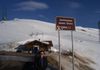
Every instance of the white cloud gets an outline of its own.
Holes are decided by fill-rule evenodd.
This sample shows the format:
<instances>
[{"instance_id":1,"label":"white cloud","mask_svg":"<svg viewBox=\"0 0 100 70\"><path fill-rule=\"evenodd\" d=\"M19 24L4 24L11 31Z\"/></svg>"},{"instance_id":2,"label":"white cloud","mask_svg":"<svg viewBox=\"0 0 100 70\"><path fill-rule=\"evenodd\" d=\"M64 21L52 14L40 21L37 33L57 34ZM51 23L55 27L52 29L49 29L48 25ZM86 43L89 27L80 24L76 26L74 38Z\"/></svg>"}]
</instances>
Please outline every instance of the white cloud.
<instances>
[{"instance_id":1,"label":"white cloud","mask_svg":"<svg viewBox=\"0 0 100 70\"><path fill-rule=\"evenodd\" d=\"M69 2L68 5L70 8L76 9L81 7L81 4L77 2Z\"/></svg>"},{"instance_id":2,"label":"white cloud","mask_svg":"<svg viewBox=\"0 0 100 70\"><path fill-rule=\"evenodd\" d=\"M100 10L99 10L95 12L98 14L100 14Z\"/></svg>"},{"instance_id":3,"label":"white cloud","mask_svg":"<svg viewBox=\"0 0 100 70\"><path fill-rule=\"evenodd\" d=\"M29 11L41 9L47 9L48 7L48 5L44 3L32 1L25 1L27 2L22 2L16 5L17 9L15 9L20 11L21 10L25 11Z\"/></svg>"},{"instance_id":4,"label":"white cloud","mask_svg":"<svg viewBox=\"0 0 100 70\"><path fill-rule=\"evenodd\" d=\"M41 17L39 18L45 18L45 16L41 14L37 16Z\"/></svg>"}]
</instances>

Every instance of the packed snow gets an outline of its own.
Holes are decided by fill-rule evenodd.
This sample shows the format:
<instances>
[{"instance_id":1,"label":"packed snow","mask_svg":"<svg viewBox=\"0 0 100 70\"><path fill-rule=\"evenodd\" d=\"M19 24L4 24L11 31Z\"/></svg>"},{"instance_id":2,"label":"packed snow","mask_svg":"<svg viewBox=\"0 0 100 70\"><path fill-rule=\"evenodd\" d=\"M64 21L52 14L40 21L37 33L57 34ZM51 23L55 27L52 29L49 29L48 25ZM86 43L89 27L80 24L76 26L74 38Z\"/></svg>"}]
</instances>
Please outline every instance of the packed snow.
<instances>
[{"instance_id":1,"label":"packed snow","mask_svg":"<svg viewBox=\"0 0 100 70\"><path fill-rule=\"evenodd\" d=\"M13 49L19 44L23 44L27 42L28 41L36 40L40 39L41 41L46 40L52 40L53 42L54 47L51 49L56 52L58 48L58 36L57 32L58 33L55 29L55 24L41 21L37 20L25 19L14 19L16 20L5 21L1 21L0 24L0 50L4 50L13 51L17 49ZM99 37L99 33L98 29L92 28L86 28L79 26L77 26L76 29L76 31L73 31L74 37L74 51L81 55L85 57L87 57L96 63L97 64L92 64L91 62L91 67L92 67L97 70L100 70L100 62L99 64L100 60L99 61L100 57L100 50L99 52L100 46ZM61 49L64 50L71 50L71 32L69 31L60 31L61 35Z\"/></svg>"}]
</instances>

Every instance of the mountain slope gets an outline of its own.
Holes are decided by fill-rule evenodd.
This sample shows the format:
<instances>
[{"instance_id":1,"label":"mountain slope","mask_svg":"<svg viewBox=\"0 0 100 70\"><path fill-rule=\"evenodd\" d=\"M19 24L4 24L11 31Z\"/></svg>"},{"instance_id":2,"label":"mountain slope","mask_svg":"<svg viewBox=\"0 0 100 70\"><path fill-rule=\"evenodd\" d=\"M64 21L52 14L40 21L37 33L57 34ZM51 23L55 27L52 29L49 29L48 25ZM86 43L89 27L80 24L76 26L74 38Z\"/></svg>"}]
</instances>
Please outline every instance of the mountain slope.
<instances>
[{"instance_id":1,"label":"mountain slope","mask_svg":"<svg viewBox=\"0 0 100 70\"><path fill-rule=\"evenodd\" d=\"M14 19L16 20L6 21L1 21L0 24L0 50L8 49L10 49L6 46L10 44L7 43L13 43L11 42L18 43L24 43L30 40L38 39L45 40L52 40L55 48L58 49L58 44L57 31L55 29L55 24L45 22L36 20L24 19ZM74 31L74 46L75 52L76 52L81 55L85 57L87 57L95 62L97 64L92 64L90 65L96 69L96 70L100 70L100 65L99 61L100 55L99 56L100 52L99 50L100 48L100 44L98 40L98 29L90 28L86 28L78 26L77 28L76 26L76 31ZM63 31L59 32L61 33L61 47L62 51L65 50L71 50L71 32L69 31Z\"/></svg>"}]
</instances>

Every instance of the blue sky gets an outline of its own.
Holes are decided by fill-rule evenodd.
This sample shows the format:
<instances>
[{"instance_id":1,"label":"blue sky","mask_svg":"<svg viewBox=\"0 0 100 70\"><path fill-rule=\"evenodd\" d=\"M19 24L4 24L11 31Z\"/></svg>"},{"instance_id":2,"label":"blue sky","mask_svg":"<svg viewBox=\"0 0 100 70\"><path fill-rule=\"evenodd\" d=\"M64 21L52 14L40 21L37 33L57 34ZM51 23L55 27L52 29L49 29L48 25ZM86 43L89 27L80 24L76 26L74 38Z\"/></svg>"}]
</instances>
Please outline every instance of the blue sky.
<instances>
[{"instance_id":1,"label":"blue sky","mask_svg":"<svg viewBox=\"0 0 100 70\"><path fill-rule=\"evenodd\" d=\"M97 28L97 24L100 19L100 0L0 0L0 19L2 15L2 8L7 8L7 11L8 19L20 18L33 19L41 20L43 21L55 23L55 17L58 16L73 17L76 19L76 25L80 26L89 27Z\"/></svg>"}]
</instances>

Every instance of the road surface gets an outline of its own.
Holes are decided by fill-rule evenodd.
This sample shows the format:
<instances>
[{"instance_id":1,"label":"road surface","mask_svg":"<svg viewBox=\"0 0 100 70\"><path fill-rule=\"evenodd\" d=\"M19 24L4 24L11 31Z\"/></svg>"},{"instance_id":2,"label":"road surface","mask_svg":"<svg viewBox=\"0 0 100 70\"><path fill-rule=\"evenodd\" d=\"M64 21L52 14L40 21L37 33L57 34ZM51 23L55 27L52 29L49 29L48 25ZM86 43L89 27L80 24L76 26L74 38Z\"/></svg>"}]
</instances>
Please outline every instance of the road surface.
<instances>
[{"instance_id":1,"label":"road surface","mask_svg":"<svg viewBox=\"0 0 100 70\"><path fill-rule=\"evenodd\" d=\"M35 70L33 68L32 58L33 58L32 56L29 57L29 56L28 57L27 56L10 56L10 55L0 55L0 62L3 62L0 64L0 70L7 70L8 69L8 70L13 70L14 69L14 70ZM51 64L48 64L47 70L58 70L55 68ZM11 64L13 64L11 65ZM17 69L17 68L19 68ZM13 63L12 62L13 62ZM15 63L14 63L15 62ZM8 67L8 68L7 68ZM6 68L6 69L5 68ZM9 69L10 68L10 69Z\"/></svg>"}]
</instances>

